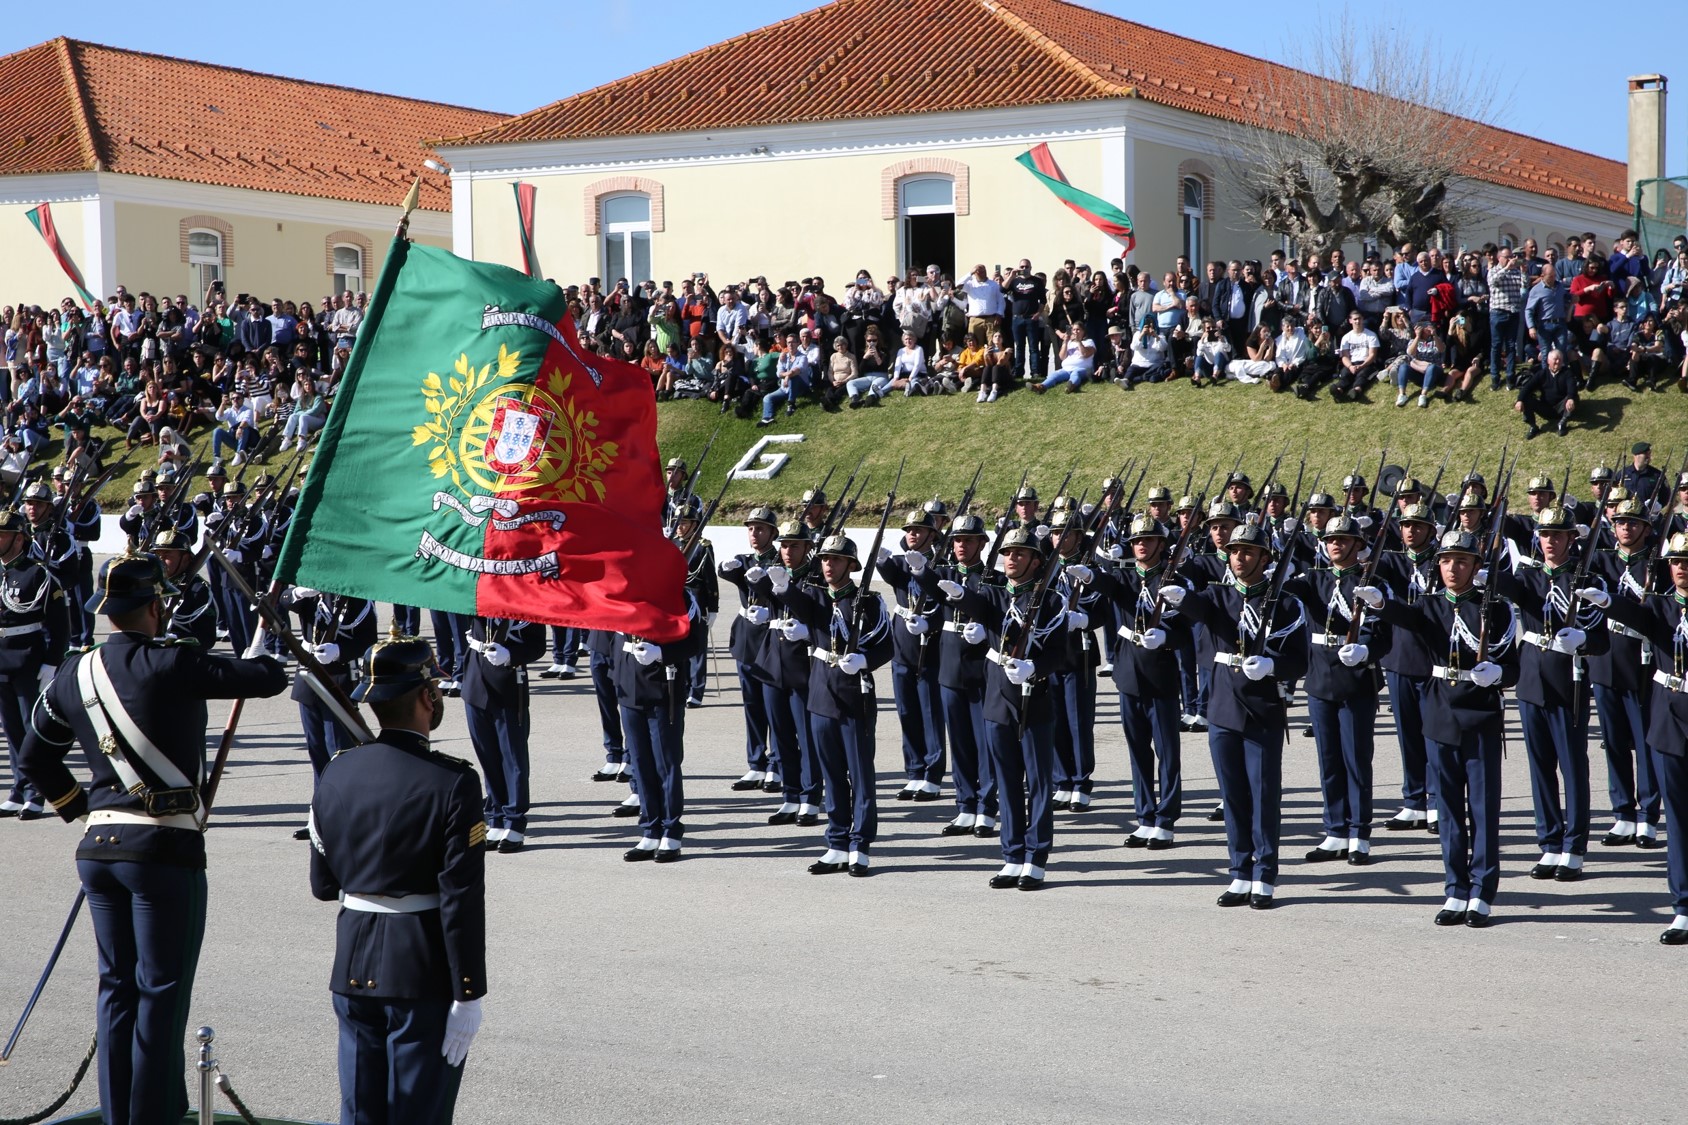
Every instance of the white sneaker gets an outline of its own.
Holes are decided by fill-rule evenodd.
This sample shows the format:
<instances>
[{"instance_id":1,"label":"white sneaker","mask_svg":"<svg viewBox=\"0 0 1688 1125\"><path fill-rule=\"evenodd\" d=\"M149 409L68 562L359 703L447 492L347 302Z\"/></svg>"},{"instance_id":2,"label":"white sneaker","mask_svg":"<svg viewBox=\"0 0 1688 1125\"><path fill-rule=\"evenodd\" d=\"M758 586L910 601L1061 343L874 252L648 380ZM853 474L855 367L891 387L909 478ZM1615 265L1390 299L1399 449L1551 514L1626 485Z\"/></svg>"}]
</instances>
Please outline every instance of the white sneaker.
<instances>
[{"instance_id":1,"label":"white sneaker","mask_svg":"<svg viewBox=\"0 0 1688 1125\"><path fill-rule=\"evenodd\" d=\"M991 392L985 389L981 389L978 394L976 402L982 404L988 402L991 396Z\"/></svg>"},{"instance_id":2,"label":"white sneaker","mask_svg":"<svg viewBox=\"0 0 1688 1125\"><path fill-rule=\"evenodd\" d=\"M1406 405L1409 396L1404 392L1400 392L1397 397L1395 404L1396 407L1402 407Z\"/></svg>"},{"instance_id":3,"label":"white sneaker","mask_svg":"<svg viewBox=\"0 0 1688 1125\"><path fill-rule=\"evenodd\" d=\"M243 452L237 451L231 459L231 465L238 466L243 464L245 460L245 455Z\"/></svg>"},{"instance_id":4,"label":"white sneaker","mask_svg":"<svg viewBox=\"0 0 1688 1125\"><path fill-rule=\"evenodd\" d=\"M1430 404L1430 397L1426 394L1422 394L1418 396L1417 405L1420 408L1427 408Z\"/></svg>"},{"instance_id":5,"label":"white sneaker","mask_svg":"<svg viewBox=\"0 0 1688 1125\"><path fill-rule=\"evenodd\" d=\"M999 391L997 387L993 386L987 400L988 403L995 403L998 399Z\"/></svg>"}]
</instances>

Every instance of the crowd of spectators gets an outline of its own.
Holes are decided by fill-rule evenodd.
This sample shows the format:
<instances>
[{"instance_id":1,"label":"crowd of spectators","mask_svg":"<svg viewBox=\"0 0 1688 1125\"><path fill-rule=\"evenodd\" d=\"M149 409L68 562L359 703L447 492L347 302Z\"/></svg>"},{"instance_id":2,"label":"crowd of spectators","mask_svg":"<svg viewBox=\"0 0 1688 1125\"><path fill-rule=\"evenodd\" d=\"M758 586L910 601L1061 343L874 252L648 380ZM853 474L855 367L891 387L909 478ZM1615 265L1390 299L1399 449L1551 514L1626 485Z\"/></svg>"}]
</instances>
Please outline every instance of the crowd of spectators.
<instances>
[{"instance_id":1,"label":"crowd of spectators","mask_svg":"<svg viewBox=\"0 0 1688 1125\"><path fill-rule=\"evenodd\" d=\"M362 322L367 296L348 291L313 304L241 294L231 302L216 284L196 306L182 293L172 299L124 289L84 310L68 297L52 309L22 304L0 308L5 334L3 465L0 476L14 482L56 431L64 437L66 454L81 446L98 426L116 427L128 448L211 437L214 455L240 463L304 443L325 422L333 391Z\"/></svg>"}]
</instances>

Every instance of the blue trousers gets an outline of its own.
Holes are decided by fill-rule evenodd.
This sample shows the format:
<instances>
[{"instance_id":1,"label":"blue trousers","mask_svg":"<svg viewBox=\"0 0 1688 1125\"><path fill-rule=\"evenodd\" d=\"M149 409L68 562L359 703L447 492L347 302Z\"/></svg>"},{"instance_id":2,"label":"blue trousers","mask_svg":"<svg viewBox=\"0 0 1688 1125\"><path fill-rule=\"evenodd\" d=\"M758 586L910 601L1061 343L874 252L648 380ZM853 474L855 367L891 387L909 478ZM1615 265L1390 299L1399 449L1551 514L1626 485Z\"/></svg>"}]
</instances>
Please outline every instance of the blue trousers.
<instances>
[{"instance_id":1,"label":"blue trousers","mask_svg":"<svg viewBox=\"0 0 1688 1125\"><path fill-rule=\"evenodd\" d=\"M1501 739L1500 733L1468 733L1460 744L1430 743L1430 764L1436 786L1439 834L1445 869L1445 893L1448 898L1465 901L1475 896L1492 905L1499 887L1500 815L1502 794Z\"/></svg>"},{"instance_id":2,"label":"blue trousers","mask_svg":"<svg viewBox=\"0 0 1688 1125\"><path fill-rule=\"evenodd\" d=\"M595 652L589 652L589 667L599 711L606 761L611 764L621 764L626 760L620 711L612 678L612 662L611 657Z\"/></svg>"},{"instance_id":3,"label":"blue trousers","mask_svg":"<svg viewBox=\"0 0 1688 1125\"><path fill-rule=\"evenodd\" d=\"M28 803L40 804L44 801L38 790L28 782L20 770L18 752L30 730L30 715L39 692L36 673L27 666L11 677L0 679L0 725L7 738L9 761L13 787L8 797L12 802L21 804Z\"/></svg>"},{"instance_id":4,"label":"blue trousers","mask_svg":"<svg viewBox=\"0 0 1688 1125\"><path fill-rule=\"evenodd\" d=\"M341 1098L341 1125L450 1125L465 1067L447 1065L441 1055L450 1003L346 996L336 993L332 999L339 1026L338 1057Z\"/></svg>"},{"instance_id":5,"label":"blue trousers","mask_svg":"<svg viewBox=\"0 0 1688 1125\"><path fill-rule=\"evenodd\" d=\"M416 636L420 634L420 626L421 612L418 607L406 605L394 604L392 608L392 620L401 633L410 636Z\"/></svg>"},{"instance_id":6,"label":"blue trousers","mask_svg":"<svg viewBox=\"0 0 1688 1125\"><path fill-rule=\"evenodd\" d=\"M1403 807L1416 812L1426 812L1435 802L1434 778L1428 768L1429 741L1423 732L1423 680L1387 670L1385 675L1402 763L1402 791Z\"/></svg>"},{"instance_id":7,"label":"blue trousers","mask_svg":"<svg viewBox=\"0 0 1688 1125\"><path fill-rule=\"evenodd\" d=\"M1207 697L1207 678L1199 671L1193 639L1188 639L1174 647L1178 661L1182 711L1188 714L1205 717Z\"/></svg>"},{"instance_id":8,"label":"blue trousers","mask_svg":"<svg viewBox=\"0 0 1688 1125\"><path fill-rule=\"evenodd\" d=\"M1661 803L1660 785L1645 738L1645 724L1651 683L1644 683L1640 694L1631 694L1598 684L1591 687L1606 745L1609 797L1615 819L1658 825L1660 819Z\"/></svg>"},{"instance_id":9,"label":"blue trousers","mask_svg":"<svg viewBox=\"0 0 1688 1125\"><path fill-rule=\"evenodd\" d=\"M689 700L701 703L707 687L708 657L708 649L707 645L688 659L690 680Z\"/></svg>"},{"instance_id":10,"label":"blue trousers","mask_svg":"<svg viewBox=\"0 0 1688 1125\"><path fill-rule=\"evenodd\" d=\"M1308 695L1307 704L1317 753L1324 810L1324 830L1330 836L1345 840L1370 840L1373 807L1373 775L1374 731L1378 701L1376 695L1367 695L1336 703Z\"/></svg>"},{"instance_id":11,"label":"blue trousers","mask_svg":"<svg viewBox=\"0 0 1688 1125\"><path fill-rule=\"evenodd\" d=\"M770 726L773 761L780 775L784 801L820 806L823 786L820 764L814 748L814 740L811 732L806 689L790 689L761 682L763 706Z\"/></svg>"},{"instance_id":12,"label":"blue trousers","mask_svg":"<svg viewBox=\"0 0 1688 1125\"><path fill-rule=\"evenodd\" d=\"M357 740L321 701L313 693L310 698L297 702L307 749L314 775L318 776L335 754L357 744Z\"/></svg>"},{"instance_id":13,"label":"blue trousers","mask_svg":"<svg viewBox=\"0 0 1688 1125\"><path fill-rule=\"evenodd\" d=\"M1096 705L1096 676L1089 667L1051 674L1048 678L1054 706L1052 786L1054 790L1090 793L1095 765L1094 720Z\"/></svg>"},{"instance_id":14,"label":"blue trousers","mask_svg":"<svg viewBox=\"0 0 1688 1125\"><path fill-rule=\"evenodd\" d=\"M585 630L552 626L549 629L553 663L574 666L577 662Z\"/></svg>"},{"instance_id":15,"label":"blue trousers","mask_svg":"<svg viewBox=\"0 0 1688 1125\"><path fill-rule=\"evenodd\" d=\"M447 680L457 681L461 679L468 651L466 644L466 619L461 615L434 610L430 610L436 655Z\"/></svg>"},{"instance_id":16,"label":"blue trousers","mask_svg":"<svg viewBox=\"0 0 1688 1125\"><path fill-rule=\"evenodd\" d=\"M1178 705L1174 699L1160 696L1142 697L1122 692L1118 692L1121 721L1131 763L1135 812L1140 825L1147 828L1172 828L1180 816L1182 795L1181 758Z\"/></svg>"},{"instance_id":17,"label":"blue trousers","mask_svg":"<svg viewBox=\"0 0 1688 1125\"><path fill-rule=\"evenodd\" d=\"M1514 375L1516 362L1520 348L1520 338L1523 314L1490 309L1490 331L1491 335L1489 365L1492 380L1498 383L1501 378L1501 354L1505 354L1505 378L1509 383Z\"/></svg>"},{"instance_id":18,"label":"blue trousers","mask_svg":"<svg viewBox=\"0 0 1688 1125\"><path fill-rule=\"evenodd\" d=\"M892 661L891 674L895 705L902 737L902 752L906 777L910 781L923 781L941 785L945 774L944 744L945 726L938 682L938 662L936 653L931 653L919 673L911 666Z\"/></svg>"},{"instance_id":19,"label":"blue trousers","mask_svg":"<svg viewBox=\"0 0 1688 1125\"><path fill-rule=\"evenodd\" d=\"M487 793L485 802L486 822L489 828L510 830L525 833L529 806L529 715L525 698L518 706L500 705L487 709L465 704L465 710L471 741L480 765Z\"/></svg>"},{"instance_id":20,"label":"blue trousers","mask_svg":"<svg viewBox=\"0 0 1688 1125\"><path fill-rule=\"evenodd\" d=\"M683 776L685 707L660 704L649 708L621 707L621 724L640 802L640 828L644 837L683 839L684 791Z\"/></svg>"},{"instance_id":21,"label":"blue trousers","mask_svg":"<svg viewBox=\"0 0 1688 1125\"><path fill-rule=\"evenodd\" d=\"M222 567L217 567L212 572L211 586L213 598L217 605L219 620L228 630L230 643L236 656L244 655L249 646L253 635L254 613L244 597L226 578Z\"/></svg>"},{"instance_id":22,"label":"blue trousers","mask_svg":"<svg viewBox=\"0 0 1688 1125\"><path fill-rule=\"evenodd\" d=\"M940 694L950 746L953 783L959 812L968 815L996 817L998 813L998 798L995 773L992 767L983 717L983 685L969 688L940 687Z\"/></svg>"},{"instance_id":23,"label":"blue trousers","mask_svg":"<svg viewBox=\"0 0 1688 1125\"><path fill-rule=\"evenodd\" d=\"M1528 760L1538 844L1543 853L1586 854L1591 812L1591 799L1586 734L1586 716L1579 722L1578 707L1542 707L1519 700L1518 705ZM1560 774L1564 777L1565 794L1563 806L1560 800Z\"/></svg>"},{"instance_id":24,"label":"blue trousers","mask_svg":"<svg viewBox=\"0 0 1688 1125\"><path fill-rule=\"evenodd\" d=\"M737 662L738 679L743 703L746 728L746 759L748 769L752 771L766 771L768 767L770 738L769 718L764 706L760 680L751 673L751 666Z\"/></svg>"},{"instance_id":25,"label":"blue trousers","mask_svg":"<svg viewBox=\"0 0 1688 1125\"><path fill-rule=\"evenodd\" d=\"M1209 726L1209 743L1224 809L1231 879L1277 885L1281 822L1282 760L1285 731L1281 726L1258 726L1245 733Z\"/></svg>"},{"instance_id":26,"label":"blue trousers","mask_svg":"<svg viewBox=\"0 0 1688 1125\"><path fill-rule=\"evenodd\" d=\"M143 1125L178 1120L187 1110L184 1043L193 983L205 927L207 890L205 871L163 864L79 860L76 865L87 899L98 952L99 984L97 1019L100 1101L107 1121L119 1125Z\"/></svg>"},{"instance_id":27,"label":"blue trousers","mask_svg":"<svg viewBox=\"0 0 1688 1125\"><path fill-rule=\"evenodd\" d=\"M870 700L863 716L842 719L816 715L810 717L811 734L824 781L825 793L823 807L827 817L826 840L827 848L868 853L877 835L877 804L875 786L875 740L876 712Z\"/></svg>"},{"instance_id":28,"label":"blue trousers","mask_svg":"<svg viewBox=\"0 0 1688 1125\"><path fill-rule=\"evenodd\" d=\"M1017 317L1012 320L1011 331L1015 365L1014 374L1015 379L1025 378L1029 366L1032 375L1041 380L1047 369L1047 357L1044 347L1043 324L1034 317Z\"/></svg>"},{"instance_id":29,"label":"blue trousers","mask_svg":"<svg viewBox=\"0 0 1688 1125\"><path fill-rule=\"evenodd\" d=\"M1004 864L1047 866L1052 843L1054 820L1052 780L1054 727L1052 720L1027 724L1025 736L1021 737L1017 727L985 720L986 738L1001 801L1000 838Z\"/></svg>"},{"instance_id":30,"label":"blue trousers","mask_svg":"<svg viewBox=\"0 0 1688 1125\"><path fill-rule=\"evenodd\" d=\"M1688 914L1688 758L1651 751L1655 771L1660 783L1666 836L1668 886L1675 914Z\"/></svg>"}]
</instances>

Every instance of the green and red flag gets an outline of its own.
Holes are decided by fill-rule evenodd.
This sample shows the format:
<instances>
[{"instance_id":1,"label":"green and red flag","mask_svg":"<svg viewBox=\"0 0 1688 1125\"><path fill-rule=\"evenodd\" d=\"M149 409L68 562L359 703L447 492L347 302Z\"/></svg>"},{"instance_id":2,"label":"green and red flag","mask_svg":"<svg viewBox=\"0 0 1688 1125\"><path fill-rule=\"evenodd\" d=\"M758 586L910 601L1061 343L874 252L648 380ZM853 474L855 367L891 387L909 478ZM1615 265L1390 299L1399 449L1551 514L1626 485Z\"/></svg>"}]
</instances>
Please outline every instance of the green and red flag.
<instances>
[{"instance_id":1,"label":"green and red flag","mask_svg":"<svg viewBox=\"0 0 1688 1125\"><path fill-rule=\"evenodd\" d=\"M686 568L679 549L662 534L665 487L657 453L655 404L649 377L638 367L587 352L579 343L560 287L500 265L470 261L399 238L388 256L302 490L275 572L280 581L376 600L459 613L624 632L666 643L687 633Z\"/></svg>"},{"instance_id":2,"label":"green and red flag","mask_svg":"<svg viewBox=\"0 0 1688 1125\"><path fill-rule=\"evenodd\" d=\"M536 189L533 184L518 181L512 184L516 200L520 242L522 250L524 271L531 277L542 277L534 241Z\"/></svg>"},{"instance_id":3,"label":"green and red flag","mask_svg":"<svg viewBox=\"0 0 1688 1125\"><path fill-rule=\"evenodd\" d=\"M85 309L91 309L95 299L85 286L83 276L59 236L51 214L50 204L44 203L24 213L26 217L46 243L50 251L72 284Z\"/></svg>"},{"instance_id":4,"label":"green and red flag","mask_svg":"<svg viewBox=\"0 0 1688 1125\"><path fill-rule=\"evenodd\" d=\"M1135 246L1134 229L1130 217L1121 209L1101 198L1082 191L1070 185L1050 152L1047 143L1041 143L1015 159L1070 209L1106 235L1120 242L1128 254Z\"/></svg>"}]
</instances>

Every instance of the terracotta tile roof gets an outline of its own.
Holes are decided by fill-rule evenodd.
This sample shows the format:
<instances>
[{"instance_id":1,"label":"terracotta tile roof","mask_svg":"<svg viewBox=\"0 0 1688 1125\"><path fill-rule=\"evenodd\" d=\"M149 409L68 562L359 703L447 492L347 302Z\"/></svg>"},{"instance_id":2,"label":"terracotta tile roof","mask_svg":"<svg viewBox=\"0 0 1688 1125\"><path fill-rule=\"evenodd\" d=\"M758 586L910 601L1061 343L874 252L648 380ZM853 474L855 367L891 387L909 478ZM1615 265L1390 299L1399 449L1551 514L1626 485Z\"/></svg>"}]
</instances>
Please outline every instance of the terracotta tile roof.
<instances>
[{"instance_id":1,"label":"terracotta tile roof","mask_svg":"<svg viewBox=\"0 0 1688 1125\"><path fill-rule=\"evenodd\" d=\"M449 187L443 177L423 171L427 137L489 127L503 118L498 114L308 82L59 38L0 58L0 175L96 170L367 203L398 205L416 173L423 173L422 208L449 211Z\"/></svg>"},{"instance_id":2,"label":"terracotta tile roof","mask_svg":"<svg viewBox=\"0 0 1688 1125\"><path fill-rule=\"evenodd\" d=\"M821 7L441 144L487 144L665 133L1132 97L1242 124L1272 124L1273 114L1262 106L1269 62L1057 0L839 0ZM1480 144L1471 156L1471 176L1491 182L1619 212L1629 212L1625 164L1504 130L1479 125Z\"/></svg>"}]
</instances>

